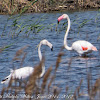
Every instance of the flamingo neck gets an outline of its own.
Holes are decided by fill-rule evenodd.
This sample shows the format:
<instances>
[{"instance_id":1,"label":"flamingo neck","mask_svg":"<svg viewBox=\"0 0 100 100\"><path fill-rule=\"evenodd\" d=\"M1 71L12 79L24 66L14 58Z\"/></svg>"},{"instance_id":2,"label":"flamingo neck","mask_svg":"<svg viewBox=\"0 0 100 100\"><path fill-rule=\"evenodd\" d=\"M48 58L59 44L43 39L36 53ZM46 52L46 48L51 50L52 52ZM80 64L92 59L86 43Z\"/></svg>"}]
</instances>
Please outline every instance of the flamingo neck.
<instances>
[{"instance_id":1,"label":"flamingo neck","mask_svg":"<svg viewBox=\"0 0 100 100\"><path fill-rule=\"evenodd\" d=\"M72 50L72 47L69 47L67 44L67 39L68 33L70 29L70 19L67 15L66 19L67 17L68 24L66 32L64 38L64 47L68 50Z\"/></svg>"},{"instance_id":2,"label":"flamingo neck","mask_svg":"<svg viewBox=\"0 0 100 100\"><path fill-rule=\"evenodd\" d=\"M38 53L40 61L42 60L42 56L40 48L41 48L42 43L40 42L38 49ZM41 72L40 77L42 77L43 76L45 72L45 67L43 63L42 68L42 74Z\"/></svg>"},{"instance_id":3,"label":"flamingo neck","mask_svg":"<svg viewBox=\"0 0 100 100\"><path fill-rule=\"evenodd\" d=\"M38 49L38 53L40 61L42 60L42 56L41 51L40 49L42 44L40 42Z\"/></svg>"}]
</instances>

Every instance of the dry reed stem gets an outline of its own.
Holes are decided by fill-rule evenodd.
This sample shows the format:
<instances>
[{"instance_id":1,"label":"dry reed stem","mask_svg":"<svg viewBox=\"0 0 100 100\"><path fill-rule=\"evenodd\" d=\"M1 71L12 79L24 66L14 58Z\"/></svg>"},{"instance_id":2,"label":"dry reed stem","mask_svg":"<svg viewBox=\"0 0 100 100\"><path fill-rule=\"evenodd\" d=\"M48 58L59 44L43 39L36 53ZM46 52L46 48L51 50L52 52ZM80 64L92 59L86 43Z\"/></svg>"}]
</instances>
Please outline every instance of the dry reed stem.
<instances>
[{"instance_id":1,"label":"dry reed stem","mask_svg":"<svg viewBox=\"0 0 100 100\"><path fill-rule=\"evenodd\" d=\"M68 63L68 71L70 69L72 62L73 58L72 56Z\"/></svg>"},{"instance_id":2,"label":"dry reed stem","mask_svg":"<svg viewBox=\"0 0 100 100\"><path fill-rule=\"evenodd\" d=\"M66 95L67 93L69 88L70 87L66 86Z\"/></svg>"},{"instance_id":3,"label":"dry reed stem","mask_svg":"<svg viewBox=\"0 0 100 100\"><path fill-rule=\"evenodd\" d=\"M61 51L58 55L58 57L56 61L56 65L55 72L56 72L58 68L61 61L61 57L65 54L62 52Z\"/></svg>"},{"instance_id":4,"label":"dry reed stem","mask_svg":"<svg viewBox=\"0 0 100 100\"><path fill-rule=\"evenodd\" d=\"M76 97L77 90L75 90L74 93L73 98L72 96L71 100L75 100L73 99L77 100L77 95Z\"/></svg>"},{"instance_id":5,"label":"dry reed stem","mask_svg":"<svg viewBox=\"0 0 100 100\"><path fill-rule=\"evenodd\" d=\"M53 97L52 95L51 100L56 100L57 99L59 94L61 91L61 89L59 87L55 86L53 86Z\"/></svg>"},{"instance_id":6,"label":"dry reed stem","mask_svg":"<svg viewBox=\"0 0 100 100\"><path fill-rule=\"evenodd\" d=\"M2 49L4 48L0 48L0 53L2 53Z\"/></svg>"},{"instance_id":7,"label":"dry reed stem","mask_svg":"<svg viewBox=\"0 0 100 100\"><path fill-rule=\"evenodd\" d=\"M9 89L12 85L13 81L13 77L12 76L10 80L7 88Z\"/></svg>"},{"instance_id":8,"label":"dry reed stem","mask_svg":"<svg viewBox=\"0 0 100 100\"><path fill-rule=\"evenodd\" d=\"M11 11L10 6L11 6L9 2L10 1L4 0L3 0L2 5L3 3L3 7L4 5L10 14L11 14Z\"/></svg>"},{"instance_id":9,"label":"dry reed stem","mask_svg":"<svg viewBox=\"0 0 100 100\"><path fill-rule=\"evenodd\" d=\"M56 62L56 66L55 71L56 73L57 68L58 68L61 61L61 57L65 54L61 51L64 49L64 46L63 46L60 51L57 58Z\"/></svg>"},{"instance_id":10,"label":"dry reed stem","mask_svg":"<svg viewBox=\"0 0 100 100\"><path fill-rule=\"evenodd\" d=\"M13 57L13 61L20 59L20 58L17 57L21 56L24 52L24 50L29 46L24 46L23 48L19 49L16 53L14 59Z\"/></svg>"},{"instance_id":11,"label":"dry reed stem","mask_svg":"<svg viewBox=\"0 0 100 100\"><path fill-rule=\"evenodd\" d=\"M20 66L22 66L23 63L26 57L27 53L25 51L24 54L22 58Z\"/></svg>"},{"instance_id":12,"label":"dry reed stem","mask_svg":"<svg viewBox=\"0 0 100 100\"><path fill-rule=\"evenodd\" d=\"M58 68L61 61L61 57L65 54L62 52L61 51L65 48L63 47L62 47L59 54L58 55L56 62L56 65L54 75L52 76L50 81L48 85L48 94L50 91L50 87L56 76L56 72Z\"/></svg>"},{"instance_id":13,"label":"dry reed stem","mask_svg":"<svg viewBox=\"0 0 100 100\"><path fill-rule=\"evenodd\" d=\"M36 82L40 75L42 71L42 67L44 63L44 56L43 58L39 65L35 67L33 72L32 75L30 75L28 84L26 85L25 92L26 94L31 96L33 92L33 90L34 90L36 86Z\"/></svg>"},{"instance_id":14,"label":"dry reed stem","mask_svg":"<svg viewBox=\"0 0 100 100\"><path fill-rule=\"evenodd\" d=\"M52 76L50 81L48 85L48 95L50 91L50 87L52 83L54 80L55 76Z\"/></svg>"},{"instance_id":15,"label":"dry reed stem","mask_svg":"<svg viewBox=\"0 0 100 100\"><path fill-rule=\"evenodd\" d=\"M80 95L79 96L80 92L79 94L81 86L81 85L83 81L83 79L81 79L80 82L79 86L77 88L78 98Z\"/></svg>"},{"instance_id":16,"label":"dry reed stem","mask_svg":"<svg viewBox=\"0 0 100 100\"><path fill-rule=\"evenodd\" d=\"M62 47L59 54L58 55L56 62L56 65L54 75L52 76L50 81L48 85L48 94L50 91L50 87L56 76L56 72L58 68L61 61L61 57L65 54L61 51L65 48L63 47Z\"/></svg>"},{"instance_id":17,"label":"dry reed stem","mask_svg":"<svg viewBox=\"0 0 100 100\"><path fill-rule=\"evenodd\" d=\"M93 87L92 88L91 92L90 93L90 98L93 100L94 100L95 97L97 93L98 90L99 92L100 93L100 78L98 78L95 83ZM99 93L99 97L100 95Z\"/></svg>"},{"instance_id":18,"label":"dry reed stem","mask_svg":"<svg viewBox=\"0 0 100 100\"><path fill-rule=\"evenodd\" d=\"M89 96L90 95L90 91L91 87L90 83L91 77L91 75L88 71L87 78L87 85L88 89L87 87L88 91Z\"/></svg>"},{"instance_id":19,"label":"dry reed stem","mask_svg":"<svg viewBox=\"0 0 100 100\"><path fill-rule=\"evenodd\" d=\"M1 94L2 98L6 90L6 88L2 88L0 96ZM1 100L3 99L1 98L0 98Z\"/></svg>"},{"instance_id":20,"label":"dry reed stem","mask_svg":"<svg viewBox=\"0 0 100 100\"><path fill-rule=\"evenodd\" d=\"M52 70L52 67L50 67L46 72L44 76L42 85L41 86L41 92L43 95L44 91L44 90L46 86L47 81L49 78L50 74Z\"/></svg>"},{"instance_id":21,"label":"dry reed stem","mask_svg":"<svg viewBox=\"0 0 100 100\"><path fill-rule=\"evenodd\" d=\"M83 81L83 79L81 79L79 85L76 89L72 98L70 99L73 100L73 99L77 100L77 98L81 95L79 94L81 85Z\"/></svg>"}]
</instances>

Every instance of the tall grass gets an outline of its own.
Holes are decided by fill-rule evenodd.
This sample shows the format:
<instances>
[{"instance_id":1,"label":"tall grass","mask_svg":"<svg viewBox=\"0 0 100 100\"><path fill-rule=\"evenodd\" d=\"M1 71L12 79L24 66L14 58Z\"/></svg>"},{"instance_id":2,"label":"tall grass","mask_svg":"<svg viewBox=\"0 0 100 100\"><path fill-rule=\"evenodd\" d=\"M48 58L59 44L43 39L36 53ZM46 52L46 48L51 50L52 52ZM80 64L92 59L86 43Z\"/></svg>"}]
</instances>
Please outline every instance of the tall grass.
<instances>
[{"instance_id":1,"label":"tall grass","mask_svg":"<svg viewBox=\"0 0 100 100\"><path fill-rule=\"evenodd\" d=\"M92 1L94 0L59 0L61 1L57 0L1 0L0 2L1 8L1 12L4 13L13 14L17 13L32 12L47 12L54 11L69 10L73 10L77 9L75 10L83 9L98 8L100 7L100 4L98 0Z\"/></svg>"},{"instance_id":2,"label":"tall grass","mask_svg":"<svg viewBox=\"0 0 100 100\"><path fill-rule=\"evenodd\" d=\"M30 2L27 0L2 0L0 1L1 7L1 12L4 13L12 15L12 14L21 13L19 14L25 13L28 9L34 5L34 3L35 3L39 0L31 0Z\"/></svg>"}]
</instances>

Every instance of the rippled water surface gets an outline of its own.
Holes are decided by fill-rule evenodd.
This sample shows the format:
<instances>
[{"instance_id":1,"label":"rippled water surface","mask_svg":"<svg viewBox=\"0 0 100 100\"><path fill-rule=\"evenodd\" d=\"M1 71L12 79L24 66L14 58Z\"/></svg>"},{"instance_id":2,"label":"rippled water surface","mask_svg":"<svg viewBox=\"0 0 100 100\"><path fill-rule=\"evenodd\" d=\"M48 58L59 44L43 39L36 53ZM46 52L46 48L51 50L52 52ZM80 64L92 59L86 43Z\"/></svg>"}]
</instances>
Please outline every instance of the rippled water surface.
<instances>
[{"instance_id":1,"label":"rippled water surface","mask_svg":"<svg viewBox=\"0 0 100 100\"><path fill-rule=\"evenodd\" d=\"M41 29L38 33L34 33L34 31L30 33L29 37L25 37L24 31L17 37L11 37L11 31L12 33L11 26L12 24L14 19L12 19L7 22L7 19L10 17L5 15L0 15L0 34L4 33L2 34L4 35L0 37L0 47L4 47L4 46L12 44L11 46L0 53L0 81L10 73L10 69L13 69L13 65L17 68L19 68L20 64L21 63L17 62L12 63L12 60L15 55L16 51L27 45L29 45L29 47L24 51L28 53L23 64L23 66L33 66L37 64L38 64L39 60L38 55L37 48L36 48L40 41L45 38L46 39L52 43L54 48L53 52L51 52L49 48L45 46L42 46L41 50L44 51L45 49L45 54L46 62L45 60L46 71L52 64L53 70L55 67L57 56L60 50L63 45L63 40L66 28L67 25L66 20L61 21L59 25L57 26L57 30L56 32L56 27L57 19L59 16L63 14L64 13L45 13L37 14L39 13L35 13L33 14L25 14L20 18L18 22L21 23L26 21L26 24L29 24L42 17L42 21L41 22L44 26L48 26L48 28ZM66 91L65 89L68 85L69 89L69 93L73 93L75 90L78 85L79 87L80 80L83 79L82 87L81 91L82 91L87 94L87 73L91 72L91 79L92 85L100 76L100 12L96 11L83 11L81 12L63 12L68 14L71 20L71 29L68 36L68 44L70 47L72 43L77 40L86 40L90 42L97 47L98 51L97 52L93 52L86 57L80 57L77 53L73 51L69 51L65 49L63 50L64 54L64 55L58 68L56 76L55 84L61 88L61 93L65 95ZM3 85L1 83L0 85L0 89L1 91ZM5 24L6 26L5 31L4 28Z\"/></svg>"}]
</instances>

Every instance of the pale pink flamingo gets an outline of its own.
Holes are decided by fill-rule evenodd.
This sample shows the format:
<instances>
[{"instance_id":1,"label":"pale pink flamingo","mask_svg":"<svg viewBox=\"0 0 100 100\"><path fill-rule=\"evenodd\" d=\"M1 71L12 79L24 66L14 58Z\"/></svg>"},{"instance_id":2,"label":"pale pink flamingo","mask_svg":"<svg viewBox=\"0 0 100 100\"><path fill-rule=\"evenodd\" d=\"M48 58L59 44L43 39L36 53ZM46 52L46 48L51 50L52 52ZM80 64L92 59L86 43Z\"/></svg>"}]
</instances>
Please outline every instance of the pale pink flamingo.
<instances>
[{"instance_id":1,"label":"pale pink flamingo","mask_svg":"<svg viewBox=\"0 0 100 100\"><path fill-rule=\"evenodd\" d=\"M79 53L80 56L86 54L87 54L93 51L97 51L97 48L90 43L90 42L83 40L79 40L74 42L70 48L67 44L67 39L68 33L70 29L70 19L68 15L66 14L64 14L58 18L58 23L63 19L67 19L68 23L68 25L64 38L64 47L68 50L74 50L78 53Z\"/></svg>"}]
</instances>

